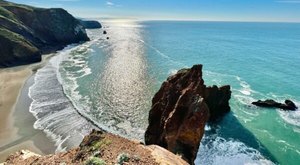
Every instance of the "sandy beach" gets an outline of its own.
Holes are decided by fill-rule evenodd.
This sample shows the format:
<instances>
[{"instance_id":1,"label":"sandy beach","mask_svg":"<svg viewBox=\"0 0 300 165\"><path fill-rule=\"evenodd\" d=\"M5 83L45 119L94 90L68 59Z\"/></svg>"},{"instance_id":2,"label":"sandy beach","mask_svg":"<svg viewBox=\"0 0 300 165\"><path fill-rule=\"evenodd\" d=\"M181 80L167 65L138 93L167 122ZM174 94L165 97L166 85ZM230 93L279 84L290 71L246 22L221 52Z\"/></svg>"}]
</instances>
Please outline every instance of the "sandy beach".
<instances>
[{"instance_id":1,"label":"sandy beach","mask_svg":"<svg viewBox=\"0 0 300 165\"><path fill-rule=\"evenodd\" d=\"M35 71L42 66L51 58L51 54L46 56L44 56L43 62L38 63L29 65L10 68L0 69L0 137L0 162L3 162L7 156L13 153L22 149L26 149L30 150L39 154L47 154L54 153L55 149L54 143L49 140L43 132L39 130L34 129L33 126L35 119L29 111L31 100L28 96L28 90L34 81L33 77Z\"/></svg>"}]
</instances>

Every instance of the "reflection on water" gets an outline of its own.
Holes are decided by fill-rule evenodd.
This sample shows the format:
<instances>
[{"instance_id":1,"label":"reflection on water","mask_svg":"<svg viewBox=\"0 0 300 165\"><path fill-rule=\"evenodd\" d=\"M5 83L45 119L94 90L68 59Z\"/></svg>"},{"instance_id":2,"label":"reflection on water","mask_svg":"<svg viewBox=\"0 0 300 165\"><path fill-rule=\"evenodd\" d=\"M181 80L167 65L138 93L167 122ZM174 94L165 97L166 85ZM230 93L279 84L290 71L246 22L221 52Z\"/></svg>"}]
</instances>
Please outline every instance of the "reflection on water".
<instances>
[{"instance_id":1,"label":"reflection on water","mask_svg":"<svg viewBox=\"0 0 300 165\"><path fill-rule=\"evenodd\" d=\"M147 123L148 110L150 109L151 93L149 80L147 72L147 62L145 57L144 46L140 41L142 40L142 26L134 22L108 22L104 24L107 35L103 35L101 30L89 32L92 38L92 44L83 46L79 49L70 53L68 60L64 61L61 66L61 73L65 91L77 108L83 115L92 120L101 127L110 131L129 138L137 138L142 140ZM82 74L81 71L87 71L88 74Z\"/></svg>"},{"instance_id":2,"label":"reflection on water","mask_svg":"<svg viewBox=\"0 0 300 165\"><path fill-rule=\"evenodd\" d=\"M147 75L147 63L144 54L144 46L138 41L142 39L141 30L136 24L121 26L117 24L112 24L108 30L108 34L110 38L107 42L108 42L110 46L106 47L105 51L109 57L105 64L104 70L101 73L95 90L98 94L96 99L98 107L96 110L102 112L98 119L100 122L120 131L124 134L137 137L142 138L146 124L148 111L147 110L149 105L148 101L152 98L149 98L149 85Z\"/></svg>"}]
</instances>

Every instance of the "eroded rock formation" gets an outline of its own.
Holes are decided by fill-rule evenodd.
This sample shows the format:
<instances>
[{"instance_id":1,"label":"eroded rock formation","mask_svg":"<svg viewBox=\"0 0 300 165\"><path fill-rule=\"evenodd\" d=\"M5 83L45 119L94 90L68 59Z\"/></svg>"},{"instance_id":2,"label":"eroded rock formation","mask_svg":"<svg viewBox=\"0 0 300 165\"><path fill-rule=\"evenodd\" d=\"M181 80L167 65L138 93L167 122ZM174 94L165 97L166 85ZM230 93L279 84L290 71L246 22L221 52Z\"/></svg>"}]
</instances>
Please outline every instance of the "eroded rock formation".
<instances>
[{"instance_id":1,"label":"eroded rock formation","mask_svg":"<svg viewBox=\"0 0 300 165\"><path fill-rule=\"evenodd\" d=\"M252 102L252 104L257 106L269 108L279 108L283 110L289 110L294 111L298 109L298 108L295 104L295 103L290 100L285 100L285 104L279 103L271 99L269 99L264 101L260 100L256 101L257 102Z\"/></svg>"},{"instance_id":2,"label":"eroded rock formation","mask_svg":"<svg viewBox=\"0 0 300 165\"><path fill-rule=\"evenodd\" d=\"M149 125L145 134L145 141L147 145L154 144L161 146L176 154L180 154L186 160L191 164L193 164L203 135L206 122L215 120L230 110L229 101L231 95L230 86L226 86L219 88L215 86L211 87L206 87L202 78L202 65L196 65L189 69L185 69L178 71L178 73L168 78L162 85L159 91L155 95L152 101L152 108L149 114Z\"/></svg>"}]
</instances>

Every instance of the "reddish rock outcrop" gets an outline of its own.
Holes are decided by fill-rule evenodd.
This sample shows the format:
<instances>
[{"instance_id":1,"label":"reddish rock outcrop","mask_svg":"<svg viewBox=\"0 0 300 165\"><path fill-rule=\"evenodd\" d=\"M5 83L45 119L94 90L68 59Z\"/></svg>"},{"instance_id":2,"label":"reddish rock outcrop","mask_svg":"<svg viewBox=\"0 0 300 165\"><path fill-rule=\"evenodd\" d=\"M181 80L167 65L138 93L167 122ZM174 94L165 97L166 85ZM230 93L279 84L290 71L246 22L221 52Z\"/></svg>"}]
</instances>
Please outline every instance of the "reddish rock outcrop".
<instances>
[{"instance_id":1,"label":"reddish rock outcrop","mask_svg":"<svg viewBox=\"0 0 300 165\"><path fill-rule=\"evenodd\" d=\"M204 132L204 128L207 121L216 119L230 110L229 103L230 96L231 94L229 85L219 88L215 86L207 88L204 84L202 77L202 65L196 65L189 69L185 69L178 71L178 73L168 78L162 85L159 91L157 92L152 101L152 108L149 114L149 125L145 134L145 140L146 144L156 144L163 147L176 154L180 154L187 161L191 164L193 164Z\"/></svg>"}]
</instances>

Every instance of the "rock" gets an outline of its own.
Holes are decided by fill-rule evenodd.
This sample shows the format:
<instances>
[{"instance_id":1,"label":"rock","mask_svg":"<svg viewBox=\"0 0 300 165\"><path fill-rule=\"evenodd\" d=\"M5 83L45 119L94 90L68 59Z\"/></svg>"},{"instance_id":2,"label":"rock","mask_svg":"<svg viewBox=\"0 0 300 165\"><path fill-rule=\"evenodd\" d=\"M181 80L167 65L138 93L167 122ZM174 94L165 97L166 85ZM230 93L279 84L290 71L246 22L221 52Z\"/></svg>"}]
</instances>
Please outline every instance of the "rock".
<instances>
[{"instance_id":1,"label":"rock","mask_svg":"<svg viewBox=\"0 0 300 165\"><path fill-rule=\"evenodd\" d=\"M4 29L9 35L14 34L14 37L9 38L5 37L10 41L5 45L9 45L0 51L5 52L7 54L0 54L0 67L5 67L31 63L40 61L41 57L41 54L55 51L64 48L67 44L76 43L89 40L89 39L84 28L77 19L76 19L66 11L58 8L52 9L35 8L30 6L17 4L5 1L0 1L0 28ZM34 53L28 51L28 46L39 50ZM19 47L14 44L22 45ZM1 45L5 44L2 41ZM3 39L3 34L1 34L1 35Z\"/></svg>"},{"instance_id":2,"label":"rock","mask_svg":"<svg viewBox=\"0 0 300 165\"><path fill-rule=\"evenodd\" d=\"M204 133L204 129L206 122L210 120L212 121L222 116L222 115L230 110L229 101L231 94L229 85L219 88L215 86L207 88L204 84L202 77L202 65L196 65L189 69L185 69L178 71L178 73L168 78L162 85L159 91L155 95L152 101L152 108L149 113L149 125L145 134L145 141L147 145L156 144L176 154L182 155L183 159L187 161L188 163L193 164L197 154L201 139Z\"/></svg>"},{"instance_id":3,"label":"rock","mask_svg":"<svg viewBox=\"0 0 300 165\"><path fill-rule=\"evenodd\" d=\"M285 100L285 104L291 109L295 110L299 108L295 105L295 103L290 100Z\"/></svg>"},{"instance_id":4,"label":"rock","mask_svg":"<svg viewBox=\"0 0 300 165\"><path fill-rule=\"evenodd\" d=\"M82 25L83 25L85 29L95 29L102 28L102 26L98 21L88 20L84 20L78 19Z\"/></svg>"},{"instance_id":5,"label":"rock","mask_svg":"<svg viewBox=\"0 0 300 165\"><path fill-rule=\"evenodd\" d=\"M85 136L81 143L79 147L82 149L87 148L92 146L95 141L100 141L104 139L104 136L105 132L101 130L97 130L93 129L91 133L87 136Z\"/></svg>"},{"instance_id":6,"label":"rock","mask_svg":"<svg viewBox=\"0 0 300 165\"><path fill-rule=\"evenodd\" d=\"M103 34L105 34L106 36L107 32L106 29L105 31L104 29Z\"/></svg>"},{"instance_id":7,"label":"rock","mask_svg":"<svg viewBox=\"0 0 300 165\"><path fill-rule=\"evenodd\" d=\"M106 39L109 40L111 38L107 37Z\"/></svg>"},{"instance_id":8,"label":"rock","mask_svg":"<svg viewBox=\"0 0 300 165\"><path fill-rule=\"evenodd\" d=\"M34 153L28 150L21 150L14 154L9 156L6 160L6 162L2 163L0 163L1 164L5 165L8 164L30 164L28 163L24 163L28 161L26 160L33 159L37 159L41 157L41 155ZM20 163L21 162L23 163Z\"/></svg>"},{"instance_id":9,"label":"rock","mask_svg":"<svg viewBox=\"0 0 300 165\"><path fill-rule=\"evenodd\" d=\"M228 84L227 86L223 86L219 88L216 86L208 87L205 89L205 93L204 95L205 101L209 108L210 114L210 121L214 121L218 120L220 116L222 116L230 111L229 101L231 96L230 86Z\"/></svg>"},{"instance_id":10,"label":"rock","mask_svg":"<svg viewBox=\"0 0 300 165\"><path fill-rule=\"evenodd\" d=\"M289 110L294 111L298 108L297 107L291 100L285 100L285 104L279 103L271 99L268 99L264 101L260 100L256 101L257 102L252 102L252 104L257 106L269 108L279 108L283 110Z\"/></svg>"},{"instance_id":11,"label":"rock","mask_svg":"<svg viewBox=\"0 0 300 165\"><path fill-rule=\"evenodd\" d=\"M144 147L151 151L151 154L158 164L165 165L187 165L189 164L185 161L179 156L174 154L159 146L153 145L149 145L151 146Z\"/></svg>"}]
</instances>

